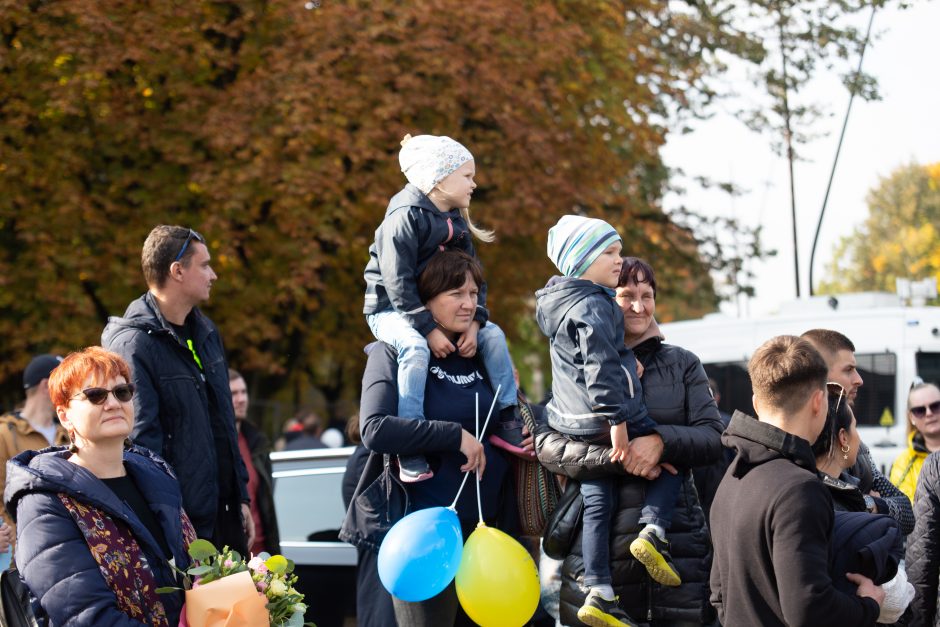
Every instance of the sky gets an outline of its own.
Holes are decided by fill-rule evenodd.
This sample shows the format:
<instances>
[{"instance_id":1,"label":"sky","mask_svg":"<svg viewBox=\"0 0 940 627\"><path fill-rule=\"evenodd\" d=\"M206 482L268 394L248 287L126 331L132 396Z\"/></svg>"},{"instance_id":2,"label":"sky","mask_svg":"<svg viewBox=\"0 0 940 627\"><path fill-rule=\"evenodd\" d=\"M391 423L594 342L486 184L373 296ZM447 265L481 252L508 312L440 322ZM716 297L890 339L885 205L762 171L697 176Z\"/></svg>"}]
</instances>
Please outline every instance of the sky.
<instances>
[{"instance_id":1,"label":"sky","mask_svg":"<svg viewBox=\"0 0 940 627\"><path fill-rule=\"evenodd\" d=\"M909 10L885 9L876 14L873 29L877 37L866 50L863 69L877 78L882 99L871 103L855 98L816 250L814 284L824 277L836 243L864 221L868 214L865 195L897 167L914 162L924 164L940 161L940 81L936 79L940 45L936 30L940 20L940 2L917 0ZM663 201L667 210L683 205L703 215L733 217L749 226L763 226L762 246L777 250L777 256L752 263L756 297L723 303L722 311L730 315L751 316L771 313L796 297L788 171L787 161L772 152L770 136L752 133L730 113L735 109L733 101L720 105L715 117L693 123L691 134L671 134L662 152L668 166L681 168L688 175L733 181L747 193L733 198L719 191L701 190L688 185L684 195L670 194ZM798 96L824 105L828 116L813 129L826 135L798 148L806 160L795 165L798 243L802 298L807 298L810 251L849 96L836 73L823 73ZM746 89L743 71L732 68L727 80L734 88ZM867 22L867 13L859 23L862 29Z\"/></svg>"}]
</instances>

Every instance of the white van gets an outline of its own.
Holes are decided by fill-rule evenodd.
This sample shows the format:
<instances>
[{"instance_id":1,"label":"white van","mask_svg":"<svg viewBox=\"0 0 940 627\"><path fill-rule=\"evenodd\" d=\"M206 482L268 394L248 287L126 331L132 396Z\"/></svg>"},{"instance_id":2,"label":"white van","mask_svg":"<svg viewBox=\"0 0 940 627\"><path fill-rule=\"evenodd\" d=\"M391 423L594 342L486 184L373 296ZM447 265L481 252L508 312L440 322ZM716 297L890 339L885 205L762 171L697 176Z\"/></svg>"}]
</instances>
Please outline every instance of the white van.
<instances>
[{"instance_id":1,"label":"white van","mask_svg":"<svg viewBox=\"0 0 940 627\"><path fill-rule=\"evenodd\" d=\"M736 318L721 314L710 314L701 319L661 325L667 342L690 350L700 358L709 376L716 380L721 396L720 408L729 413L737 409L753 414L750 385L745 366L753 351L766 340L781 334L799 335L810 329L823 328L840 331L854 343L859 372L864 380L856 402L855 411L862 439L870 448L875 461L885 471L907 444L906 398L911 384L917 376L928 382L940 382L940 307L904 307L896 295L887 293L860 293L807 298L787 304L775 315L757 318Z\"/></svg>"}]
</instances>

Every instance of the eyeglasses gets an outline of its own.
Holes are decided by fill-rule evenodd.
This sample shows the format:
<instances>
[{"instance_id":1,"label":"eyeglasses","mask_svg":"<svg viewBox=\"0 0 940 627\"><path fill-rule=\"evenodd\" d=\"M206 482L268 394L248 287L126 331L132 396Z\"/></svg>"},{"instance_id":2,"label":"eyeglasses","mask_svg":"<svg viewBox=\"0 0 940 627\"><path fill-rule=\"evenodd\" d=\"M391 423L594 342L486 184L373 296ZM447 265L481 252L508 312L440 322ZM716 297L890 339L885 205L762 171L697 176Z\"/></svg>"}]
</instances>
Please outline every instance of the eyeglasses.
<instances>
[{"instance_id":1,"label":"eyeglasses","mask_svg":"<svg viewBox=\"0 0 940 627\"><path fill-rule=\"evenodd\" d=\"M842 400L845 393L845 388L840 384L836 382L827 382L827 389L830 395L838 395L835 407L835 411L838 412Z\"/></svg>"},{"instance_id":2,"label":"eyeglasses","mask_svg":"<svg viewBox=\"0 0 940 627\"><path fill-rule=\"evenodd\" d=\"M88 388L70 398L74 399L82 395L90 402L95 405L103 405L110 393L114 395L115 399L122 403L126 403L132 399L136 389L134 384L128 383L120 384L109 390L104 388L96 387Z\"/></svg>"},{"instance_id":3,"label":"eyeglasses","mask_svg":"<svg viewBox=\"0 0 940 627\"><path fill-rule=\"evenodd\" d=\"M189 233L174 261L180 261L188 247L191 241L195 239L197 242L206 243L202 235L192 229L189 229Z\"/></svg>"},{"instance_id":4,"label":"eyeglasses","mask_svg":"<svg viewBox=\"0 0 940 627\"><path fill-rule=\"evenodd\" d=\"M928 408L930 413L935 415L940 413L940 401L936 401L927 405L923 405L909 408L912 415L917 418L922 418L926 416Z\"/></svg>"}]
</instances>

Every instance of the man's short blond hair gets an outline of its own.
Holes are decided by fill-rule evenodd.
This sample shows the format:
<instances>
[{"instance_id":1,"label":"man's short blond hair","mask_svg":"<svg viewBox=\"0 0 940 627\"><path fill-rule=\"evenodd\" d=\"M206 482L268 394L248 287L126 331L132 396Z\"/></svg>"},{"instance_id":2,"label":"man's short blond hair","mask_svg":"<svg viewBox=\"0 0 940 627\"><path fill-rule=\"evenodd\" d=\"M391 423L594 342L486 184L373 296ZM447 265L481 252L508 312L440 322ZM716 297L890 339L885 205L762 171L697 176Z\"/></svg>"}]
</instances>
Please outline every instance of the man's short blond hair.
<instances>
[{"instance_id":1,"label":"man's short blond hair","mask_svg":"<svg viewBox=\"0 0 940 627\"><path fill-rule=\"evenodd\" d=\"M759 401L790 414L798 412L809 400L814 392L824 389L827 380L828 368L822 356L811 343L797 336L776 336L767 341L756 350L748 364L748 371L754 393Z\"/></svg>"}]
</instances>

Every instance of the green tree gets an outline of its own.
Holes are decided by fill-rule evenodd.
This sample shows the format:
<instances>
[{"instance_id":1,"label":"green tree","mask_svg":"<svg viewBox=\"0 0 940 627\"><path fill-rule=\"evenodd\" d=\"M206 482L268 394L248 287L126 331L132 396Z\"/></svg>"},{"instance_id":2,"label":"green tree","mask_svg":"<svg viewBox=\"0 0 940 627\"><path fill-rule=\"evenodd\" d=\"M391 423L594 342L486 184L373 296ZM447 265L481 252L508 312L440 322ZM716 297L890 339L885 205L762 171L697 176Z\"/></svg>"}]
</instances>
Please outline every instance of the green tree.
<instances>
[{"instance_id":1,"label":"green tree","mask_svg":"<svg viewBox=\"0 0 940 627\"><path fill-rule=\"evenodd\" d=\"M895 292L895 278L920 279L934 277L940 282L940 162L929 165L910 164L899 168L880 181L867 195L869 217L848 236L842 238L836 246L832 261L827 269L827 279L820 287L820 293L834 293L871 290ZM933 304L940 304L935 298Z\"/></svg>"}]
</instances>

